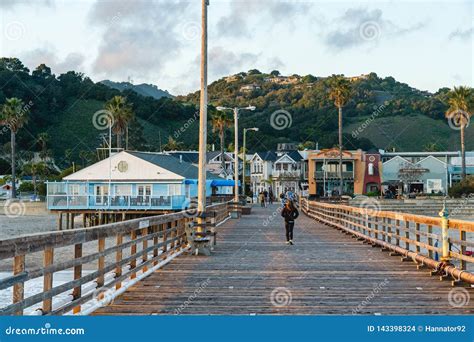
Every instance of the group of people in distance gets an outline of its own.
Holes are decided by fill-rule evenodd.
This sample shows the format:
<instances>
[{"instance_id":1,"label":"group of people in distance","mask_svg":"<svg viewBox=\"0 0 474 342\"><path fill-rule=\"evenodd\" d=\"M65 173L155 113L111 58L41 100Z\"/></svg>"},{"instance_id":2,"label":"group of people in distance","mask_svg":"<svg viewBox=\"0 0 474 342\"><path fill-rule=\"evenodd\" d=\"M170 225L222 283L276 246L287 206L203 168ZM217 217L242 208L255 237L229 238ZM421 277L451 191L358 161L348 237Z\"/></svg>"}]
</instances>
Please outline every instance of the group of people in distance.
<instances>
[{"instance_id":1,"label":"group of people in distance","mask_svg":"<svg viewBox=\"0 0 474 342\"><path fill-rule=\"evenodd\" d=\"M280 194L281 205L282 205L281 215L284 219L285 223L286 239L286 244L290 245L294 245L293 238L293 233L295 221L299 215L299 212L294 202L296 198L295 194L291 190L285 189L285 192ZM274 199L273 194L270 187L270 191L264 190L260 192L258 198L262 207L266 207L268 203L273 205Z\"/></svg>"}]
</instances>

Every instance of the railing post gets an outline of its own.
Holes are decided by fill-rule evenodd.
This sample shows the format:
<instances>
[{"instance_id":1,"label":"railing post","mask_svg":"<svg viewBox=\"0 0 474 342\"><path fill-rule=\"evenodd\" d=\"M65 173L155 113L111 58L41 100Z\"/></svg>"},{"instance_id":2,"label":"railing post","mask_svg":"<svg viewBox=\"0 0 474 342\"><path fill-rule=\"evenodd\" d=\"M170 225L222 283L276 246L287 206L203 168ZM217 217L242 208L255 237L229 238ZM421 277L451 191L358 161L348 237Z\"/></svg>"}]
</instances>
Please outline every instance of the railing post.
<instances>
[{"instance_id":1,"label":"railing post","mask_svg":"<svg viewBox=\"0 0 474 342\"><path fill-rule=\"evenodd\" d=\"M433 247L433 238L430 236L428 236L428 245L432 247ZM428 224L427 229L428 234L432 234L433 231L432 226L433 225L429 225ZM433 250L429 249L428 252L429 258L433 259Z\"/></svg>"},{"instance_id":2,"label":"railing post","mask_svg":"<svg viewBox=\"0 0 474 342\"><path fill-rule=\"evenodd\" d=\"M17 282L13 287L13 304L20 302L24 299L24 282ZM19 255L14 257L13 270L13 275L16 275L21 273L25 271L25 255ZM23 309L21 309L14 314L18 315L22 315L23 313Z\"/></svg>"},{"instance_id":3,"label":"railing post","mask_svg":"<svg viewBox=\"0 0 474 342\"><path fill-rule=\"evenodd\" d=\"M115 277L117 278L121 276L122 274L122 265L118 265L122 260L123 256L123 252L122 248L119 248L116 253L116 258L115 258L117 265L115 269ZM118 233L116 237L116 245L119 246L123 244L123 235L122 233ZM117 282L115 286L117 290L121 288L121 282Z\"/></svg>"},{"instance_id":4,"label":"railing post","mask_svg":"<svg viewBox=\"0 0 474 342\"><path fill-rule=\"evenodd\" d=\"M82 276L82 264L80 265L76 265L74 268L74 280L79 280ZM77 259L82 257L82 244L76 244L74 247L74 258ZM73 296L73 300L79 299L81 296L81 286L79 285L73 289L72 296ZM81 308L81 306L80 305L73 308L73 313L75 314L80 312Z\"/></svg>"},{"instance_id":5,"label":"railing post","mask_svg":"<svg viewBox=\"0 0 474 342\"><path fill-rule=\"evenodd\" d=\"M164 224L162 225L163 229L163 238L162 259L166 259L167 245L168 232L169 224Z\"/></svg>"},{"instance_id":6,"label":"railing post","mask_svg":"<svg viewBox=\"0 0 474 342\"><path fill-rule=\"evenodd\" d=\"M449 225L449 221L448 219L449 215L448 211L446 207L446 202L443 202L443 207L439 214L441 217L442 239L442 254L441 261L447 263L451 262L450 261L450 254L449 237L448 233Z\"/></svg>"},{"instance_id":7,"label":"railing post","mask_svg":"<svg viewBox=\"0 0 474 342\"><path fill-rule=\"evenodd\" d=\"M152 226L152 228L154 235L153 240L153 244L155 247L153 250L153 257L154 259L153 264L154 266L158 264L158 262L157 258L159 253L158 250L157 246L159 242L159 234L158 236L159 230L159 226L157 225Z\"/></svg>"},{"instance_id":8,"label":"railing post","mask_svg":"<svg viewBox=\"0 0 474 342\"><path fill-rule=\"evenodd\" d=\"M421 252L421 246L419 244L421 240L420 237L420 223L417 222L415 225L416 237L416 242L418 243L416 247L417 254Z\"/></svg>"},{"instance_id":9,"label":"railing post","mask_svg":"<svg viewBox=\"0 0 474 342\"><path fill-rule=\"evenodd\" d=\"M53 264L54 252L53 248L47 248L44 250L43 263L43 267L45 268ZM53 283L53 273L44 273L43 282L43 294L52 289ZM43 300L43 304L42 308L43 314L49 314L52 310L52 297L48 297Z\"/></svg>"},{"instance_id":10,"label":"railing post","mask_svg":"<svg viewBox=\"0 0 474 342\"><path fill-rule=\"evenodd\" d=\"M102 256L98 258L98 272L103 271L103 270L105 266L105 256ZM98 252L100 253L104 251L105 247L105 238L99 238L98 241ZM97 287L99 288L103 286L104 286L105 275L103 274L102 274L98 276L97 281Z\"/></svg>"},{"instance_id":11,"label":"railing post","mask_svg":"<svg viewBox=\"0 0 474 342\"><path fill-rule=\"evenodd\" d=\"M410 230L410 223L407 219L407 221L405 221L405 230L406 228L405 235L406 240L405 243L405 249L409 251L410 249L410 245L409 241L410 235L409 228Z\"/></svg>"},{"instance_id":12,"label":"railing post","mask_svg":"<svg viewBox=\"0 0 474 342\"><path fill-rule=\"evenodd\" d=\"M148 247L148 238L146 237L148 234L148 226L147 228L143 228L141 232L142 233L142 237L144 237L143 241L142 242L142 248L144 252ZM145 252L142 256L142 262L145 263L148 259L148 252ZM146 272L148 269L147 265L143 267L143 272Z\"/></svg>"},{"instance_id":13,"label":"railing post","mask_svg":"<svg viewBox=\"0 0 474 342\"><path fill-rule=\"evenodd\" d=\"M130 251L131 255L132 255L136 254L137 250L137 246L135 241L130 247ZM136 233L136 230L132 230L130 233L130 238L133 243L136 239L137 235ZM130 262L130 270L131 272L135 267L136 269L136 258L133 258ZM136 273L134 273L132 272L130 278L131 279L137 278L136 277Z\"/></svg>"},{"instance_id":14,"label":"railing post","mask_svg":"<svg viewBox=\"0 0 474 342\"><path fill-rule=\"evenodd\" d=\"M399 246L400 244L400 228L399 230L400 225L400 221L398 218L396 221L396 246Z\"/></svg>"},{"instance_id":15,"label":"railing post","mask_svg":"<svg viewBox=\"0 0 474 342\"><path fill-rule=\"evenodd\" d=\"M391 218L387 218L387 237L386 241L391 244L392 240L391 236L392 232L392 220Z\"/></svg>"},{"instance_id":16,"label":"railing post","mask_svg":"<svg viewBox=\"0 0 474 342\"><path fill-rule=\"evenodd\" d=\"M460 230L460 238L461 242L465 242L466 240L466 231ZM461 259L460 262L460 269L462 270L466 270L467 266L467 265L466 261ZM460 254L465 255L466 253L466 246L462 244L460 246Z\"/></svg>"}]
</instances>

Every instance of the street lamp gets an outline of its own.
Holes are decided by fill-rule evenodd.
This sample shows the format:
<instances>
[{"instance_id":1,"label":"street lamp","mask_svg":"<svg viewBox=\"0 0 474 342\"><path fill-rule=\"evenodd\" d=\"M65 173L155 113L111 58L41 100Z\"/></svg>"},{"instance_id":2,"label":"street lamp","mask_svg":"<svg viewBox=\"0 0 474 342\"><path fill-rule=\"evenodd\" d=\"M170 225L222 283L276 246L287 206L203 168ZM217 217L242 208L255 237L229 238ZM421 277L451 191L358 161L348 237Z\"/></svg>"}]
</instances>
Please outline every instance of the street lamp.
<instances>
[{"instance_id":1,"label":"street lamp","mask_svg":"<svg viewBox=\"0 0 474 342\"><path fill-rule=\"evenodd\" d=\"M240 108L236 107L232 108L219 106L216 109L220 111L232 110L234 115L234 136L235 134L234 141L234 180L234 202L237 204L239 201L238 178L239 180L238 173L238 116L240 110L248 110L253 111L257 108L254 106L242 107Z\"/></svg>"},{"instance_id":2,"label":"street lamp","mask_svg":"<svg viewBox=\"0 0 474 342\"><path fill-rule=\"evenodd\" d=\"M242 191L245 198L246 198L245 193L245 177L246 157L246 132L249 131L253 131L258 132L259 130L259 128L255 127L251 128L244 128L243 133L243 162L242 181Z\"/></svg>"}]
</instances>

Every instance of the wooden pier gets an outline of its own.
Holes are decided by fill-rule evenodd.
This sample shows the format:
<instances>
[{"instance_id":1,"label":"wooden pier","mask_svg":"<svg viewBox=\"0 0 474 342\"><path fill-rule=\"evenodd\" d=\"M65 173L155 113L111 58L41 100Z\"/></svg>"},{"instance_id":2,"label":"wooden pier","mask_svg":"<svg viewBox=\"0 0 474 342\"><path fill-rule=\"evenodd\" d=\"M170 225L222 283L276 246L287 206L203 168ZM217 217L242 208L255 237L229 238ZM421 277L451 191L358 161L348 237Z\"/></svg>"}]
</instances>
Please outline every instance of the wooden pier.
<instances>
[{"instance_id":1,"label":"wooden pier","mask_svg":"<svg viewBox=\"0 0 474 342\"><path fill-rule=\"evenodd\" d=\"M277 205L267 208L254 207L252 215L229 221L219 227L219 242L211 257L182 256L131 288L113 303L94 312L98 315L206 314L241 314L245 315L262 314L295 314L299 315L318 314L381 314L385 315L430 314L474 314L474 302L457 308L449 304L448 297L453 288L449 281L439 281L437 277L430 276L429 269L419 270L413 262L401 262L400 257L390 256L388 252L364 243L331 227L318 223L302 213L295 226L295 245L285 245L284 229Z\"/></svg>"},{"instance_id":2,"label":"wooden pier","mask_svg":"<svg viewBox=\"0 0 474 342\"><path fill-rule=\"evenodd\" d=\"M371 211L346 205L302 201L300 217L295 226L295 245L286 245L283 224L278 204L264 209L254 205L251 215L244 215L239 219L229 219L229 205L224 203L207 206L206 215L210 233L217 232L218 239L211 256L192 255L188 246L187 226L194 219L185 212L136 219L97 226L24 236L0 241L0 259L12 259L13 274L0 280L0 290L12 287L12 303L0 309L0 314L23 314L32 308L44 315L73 314L118 315L208 314L255 315L365 314L374 315L408 315L412 314L469 315L474 313L472 268L474 260L466 251L474 245L467 236L474 231L474 222L455 220L444 221L440 218L391 212ZM436 255L444 253L439 228L444 222L455 235L448 238L450 262L439 262ZM25 292L25 282L42 278L43 292L33 294ZM54 283L55 273L73 269L73 279L64 283ZM42 265L30 266L29 261L34 253L42 253ZM95 301L95 311L86 306ZM104 295L111 300L102 303Z\"/></svg>"}]
</instances>

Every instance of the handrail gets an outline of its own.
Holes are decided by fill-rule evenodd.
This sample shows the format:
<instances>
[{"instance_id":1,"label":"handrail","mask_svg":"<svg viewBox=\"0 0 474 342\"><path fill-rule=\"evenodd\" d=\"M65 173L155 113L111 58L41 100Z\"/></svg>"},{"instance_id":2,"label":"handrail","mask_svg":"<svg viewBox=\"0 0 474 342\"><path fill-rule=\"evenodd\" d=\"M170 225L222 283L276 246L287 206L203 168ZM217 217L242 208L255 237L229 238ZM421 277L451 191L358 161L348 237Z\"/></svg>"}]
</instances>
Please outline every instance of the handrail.
<instances>
[{"instance_id":1,"label":"handrail","mask_svg":"<svg viewBox=\"0 0 474 342\"><path fill-rule=\"evenodd\" d=\"M0 308L0 315L23 314L24 310L42 302L40 313L46 315L72 312L78 314L81 310L81 304L102 295L104 291L119 290L127 280L136 278L139 272L145 273L151 268L181 252L187 246L185 228L194 218L191 212L182 211L176 213L154 216L107 224L93 227L24 235L0 241L0 260L13 259L13 274L0 280L0 290L13 287L12 304ZM228 204L224 202L206 207L206 221L211 228L229 216ZM43 292L25 296L25 282L36 279L43 277ZM59 285L53 286L54 273L69 269L73 270L73 279ZM43 253L43 266L27 269L25 261L34 253ZM64 259L62 251L60 260L55 260L55 250L73 247L70 258ZM70 300L63 303L52 303L67 291L72 291ZM83 256L83 247L87 246L90 251L90 244L97 241L97 251ZM84 285L92 283L98 289L82 294ZM97 264L90 272L84 273L83 266L92 262Z\"/></svg>"},{"instance_id":2,"label":"handrail","mask_svg":"<svg viewBox=\"0 0 474 342\"><path fill-rule=\"evenodd\" d=\"M474 231L474 222L452 219L447 220L440 217L435 217L379 210L376 204L367 203L367 207L356 207L339 204L324 203L308 200L304 198L301 202L302 211L308 216L324 223L342 230L375 246L380 246L405 257L401 259L410 258L422 265L431 267L444 276L451 275L455 281L463 281L474 284L474 274L470 273L467 266L474 266L474 258L466 253L467 247L472 247L473 243L466 240L466 233ZM447 230L445 242L448 246L443 246L443 232L442 227L445 222ZM458 238L451 236L448 231L456 231L460 234ZM438 261L438 253L447 259ZM443 247L447 248L447 255L443 255Z\"/></svg>"}]
</instances>

